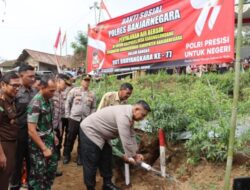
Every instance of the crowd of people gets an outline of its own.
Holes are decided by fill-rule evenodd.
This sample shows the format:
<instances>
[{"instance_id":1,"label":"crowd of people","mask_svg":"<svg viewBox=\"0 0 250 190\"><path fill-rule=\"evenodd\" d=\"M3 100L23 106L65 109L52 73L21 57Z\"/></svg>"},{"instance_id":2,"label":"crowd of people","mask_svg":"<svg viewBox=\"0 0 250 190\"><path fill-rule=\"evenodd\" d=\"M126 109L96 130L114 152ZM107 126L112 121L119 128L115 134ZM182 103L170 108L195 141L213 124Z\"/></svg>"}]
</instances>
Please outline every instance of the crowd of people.
<instances>
[{"instance_id":1,"label":"crowd of people","mask_svg":"<svg viewBox=\"0 0 250 190\"><path fill-rule=\"evenodd\" d=\"M47 190L51 189L55 177L63 174L58 169L58 162L61 158L61 152L63 152L63 164L68 164L71 160L71 153L76 139L78 136L78 153L77 164L82 165L84 173L84 182L88 190L95 190L97 168L103 178L103 190L119 190L118 186L112 183L112 149L111 140L119 137L125 153L121 157L125 162L133 164L139 163L143 160L143 156L137 153L137 145L133 127L134 121L139 121L144 119L151 110L149 105L145 101L140 100L133 105L128 105L127 100L133 92L133 86L129 83L122 84L119 90L115 92L109 92L103 95L102 99L97 110L97 105L95 93L88 88L91 82L91 76L86 74L81 75L81 86L74 86L72 76L61 73L54 76L48 75L40 76L36 76L34 68L27 64L20 64L18 72L12 71L6 73L1 77L0 96L0 190L19 190L22 185L22 173L25 165L27 176L27 188L30 190Z\"/></svg>"}]
</instances>

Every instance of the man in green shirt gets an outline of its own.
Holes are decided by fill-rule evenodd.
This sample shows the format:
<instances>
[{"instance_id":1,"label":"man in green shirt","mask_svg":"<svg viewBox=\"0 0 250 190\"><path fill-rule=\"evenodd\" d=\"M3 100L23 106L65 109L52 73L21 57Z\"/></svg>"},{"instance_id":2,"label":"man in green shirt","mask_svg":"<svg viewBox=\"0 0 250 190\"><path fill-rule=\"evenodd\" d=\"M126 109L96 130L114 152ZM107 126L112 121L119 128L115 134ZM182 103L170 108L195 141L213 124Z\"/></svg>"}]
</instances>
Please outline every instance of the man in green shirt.
<instances>
[{"instance_id":1,"label":"man in green shirt","mask_svg":"<svg viewBox=\"0 0 250 190\"><path fill-rule=\"evenodd\" d=\"M29 188L36 190L36 189L43 190L50 190L54 180L56 172L57 166L57 155L55 149L55 145L59 142L53 132L52 121L52 104L50 100L53 96L56 89L56 85L55 81L52 77L48 76L41 77L41 89L39 93L33 98L29 106L27 111L28 115L27 119L28 121L28 132L30 137L29 141L30 165Z\"/></svg>"}]
</instances>

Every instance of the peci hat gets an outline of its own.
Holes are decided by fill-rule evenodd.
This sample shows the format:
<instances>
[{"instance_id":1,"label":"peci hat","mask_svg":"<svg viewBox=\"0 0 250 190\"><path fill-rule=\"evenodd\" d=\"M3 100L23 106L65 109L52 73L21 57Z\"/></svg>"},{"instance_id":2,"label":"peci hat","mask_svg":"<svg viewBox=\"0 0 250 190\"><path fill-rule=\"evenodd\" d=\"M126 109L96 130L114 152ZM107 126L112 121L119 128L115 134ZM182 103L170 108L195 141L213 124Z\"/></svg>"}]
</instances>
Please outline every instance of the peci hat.
<instances>
[{"instance_id":1,"label":"peci hat","mask_svg":"<svg viewBox=\"0 0 250 190\"><path fill-rule=\"evenodd\" d=\"M91 75L87 74L83 74L82 76L82 80L91 80Z\"/></svg>"}]
</instances>

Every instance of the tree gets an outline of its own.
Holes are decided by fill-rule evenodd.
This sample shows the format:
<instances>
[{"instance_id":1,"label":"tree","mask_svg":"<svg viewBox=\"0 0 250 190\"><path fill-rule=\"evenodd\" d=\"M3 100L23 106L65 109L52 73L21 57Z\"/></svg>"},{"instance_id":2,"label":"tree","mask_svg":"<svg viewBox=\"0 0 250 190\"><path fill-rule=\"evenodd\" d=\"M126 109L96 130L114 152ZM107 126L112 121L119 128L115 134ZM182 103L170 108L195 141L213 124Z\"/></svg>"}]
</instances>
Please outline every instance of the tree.
<instances>
[{"instance_id":1,"label":"tree","mask_svg":"<svg viewBox=\"0 0 250 190\"><path fill-rule=\"evenodd\" d=\"M88 42L87 34L86 34L82 32L78 32L76 39L76 41L71 43L71 47L74 49L73 64L74 67L82 67L84 65L85 67L85 63L87 52L87 40Z\"/></svg>"}]
</instances>

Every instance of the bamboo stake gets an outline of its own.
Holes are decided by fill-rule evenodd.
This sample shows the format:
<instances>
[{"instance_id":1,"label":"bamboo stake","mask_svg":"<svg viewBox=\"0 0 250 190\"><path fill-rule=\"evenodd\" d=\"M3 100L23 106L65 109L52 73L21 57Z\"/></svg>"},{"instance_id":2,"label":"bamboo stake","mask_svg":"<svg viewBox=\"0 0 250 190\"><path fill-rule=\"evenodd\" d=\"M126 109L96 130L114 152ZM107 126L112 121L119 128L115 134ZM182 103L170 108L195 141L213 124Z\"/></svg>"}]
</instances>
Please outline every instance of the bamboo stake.
<instances>
[{"instance_id":1,"label":"bamboo stake","mask_svg":"<svg viewBox=\"0 0 250 190\"><path fill-rule=\"evenodd\" d=\"M231 174L233 157L234 149L235 134L237 119L237 114L238 102L239 92L240 72L240 52L242 36L241 34L242 28L242 14L243 4L243 0L239 0L239 10L238 14L237 33L237 37L236 56L235 71L234 88L234 92L233 103L231 119L231 124L229 140L228 151L227 161L226 168L224 183L224 190L229 190L230 188L230 178Z\"/></svg>"}]
</instances>

